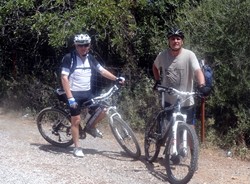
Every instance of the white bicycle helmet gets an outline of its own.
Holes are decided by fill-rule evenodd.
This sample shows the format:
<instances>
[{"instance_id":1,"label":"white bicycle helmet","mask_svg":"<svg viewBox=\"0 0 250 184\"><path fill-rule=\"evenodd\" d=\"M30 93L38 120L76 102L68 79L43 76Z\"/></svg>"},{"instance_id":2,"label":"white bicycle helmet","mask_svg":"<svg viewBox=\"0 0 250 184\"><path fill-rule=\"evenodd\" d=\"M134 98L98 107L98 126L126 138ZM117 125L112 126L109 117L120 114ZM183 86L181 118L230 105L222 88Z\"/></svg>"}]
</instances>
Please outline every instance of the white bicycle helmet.
<instances>
[{"instance_id":1,"label":"white bicycle helmet","mask_svg":"<svg viewBox=\"0 0 250 184\"><path fill-rule=\"evenodd\" d=\"M74 43L79 45L80 44L90 44L91 40L92 39L88 36L90 35L84 34L77 34L79 35L75 35L74 39Z\"/></svg>"}]
</instances>

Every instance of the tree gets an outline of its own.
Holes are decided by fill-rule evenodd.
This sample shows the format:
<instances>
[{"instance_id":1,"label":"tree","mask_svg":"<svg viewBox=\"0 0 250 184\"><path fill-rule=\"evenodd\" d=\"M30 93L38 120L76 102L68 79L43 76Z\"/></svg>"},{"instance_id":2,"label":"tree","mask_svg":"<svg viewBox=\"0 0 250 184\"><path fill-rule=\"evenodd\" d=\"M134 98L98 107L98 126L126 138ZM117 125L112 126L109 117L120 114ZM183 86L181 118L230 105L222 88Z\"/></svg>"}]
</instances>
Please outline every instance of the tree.
<instances>
[{"instance_id":1,"label":"tree","mask_svg":"<svg viewBox=\"0 0 250 184\"><path fill-rule=\"evenodd\" d=\"M250 101L247 97L250 93L250 64L249 60L250 46L248 30L250 29L250 2L242 0L223 0L219 1L213 0L206 0L201 2L200 6L190 11L181 12L179 19L189 36L188 40L188 44L192 45L192 48L198 52L202 58L205 53L215 58L214 62L212 63L215 75L215 85L214 92L208 103L209 107L209 111L215 119L215 127L223 138L225 146L240 145L250 145L250 124L249 126L250 114L249 109L250 105Z\"/></svg>"}]
</instances>

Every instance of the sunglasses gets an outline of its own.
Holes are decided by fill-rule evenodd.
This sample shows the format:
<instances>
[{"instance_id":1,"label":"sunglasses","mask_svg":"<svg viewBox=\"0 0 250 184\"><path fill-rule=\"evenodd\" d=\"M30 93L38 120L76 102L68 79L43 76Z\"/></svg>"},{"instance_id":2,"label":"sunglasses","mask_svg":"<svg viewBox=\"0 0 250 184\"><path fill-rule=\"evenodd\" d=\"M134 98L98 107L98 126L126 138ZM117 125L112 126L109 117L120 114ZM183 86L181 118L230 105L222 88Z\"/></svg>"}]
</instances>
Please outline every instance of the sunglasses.
<instances>
[{"instance_id":1,"label":"sunglasses","mask_svg":"<svg viewBox=\"0 0 250 184\"><path fill-rule=\"evenodd\" d=\"M82 45L77 45L77 47L89 47L91 45L89 44L80 44Z\"/></svg>"},{"instance_id":2,"label":"sunglasses","mask_svg":"<svg viewBox=\"0 0 250 184\"><path fill-rule=\"evenodd\" d=\"M173 40L179 40L177 41L182 40L182 38L177 36L172 36L168 39L175 41Z\"/></svg>"}]
</instances>

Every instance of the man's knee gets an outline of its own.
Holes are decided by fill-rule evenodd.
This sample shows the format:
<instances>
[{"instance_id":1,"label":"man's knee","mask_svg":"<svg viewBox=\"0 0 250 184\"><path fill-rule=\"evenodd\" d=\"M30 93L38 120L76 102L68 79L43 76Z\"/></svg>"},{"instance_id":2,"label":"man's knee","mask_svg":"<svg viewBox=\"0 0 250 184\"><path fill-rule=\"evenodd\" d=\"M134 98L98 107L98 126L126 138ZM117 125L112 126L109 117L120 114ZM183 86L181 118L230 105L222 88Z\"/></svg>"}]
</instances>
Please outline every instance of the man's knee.
<instances>
[{"instance_id":1,"label":"man's knee","mask_svg":"<svg viewBox=\"0 0 250 184\"><path fill-rule=\"evenodd\" d=\"M79 125L81 120L80 115L76 115L78 116L71 116L71 122L72 126L78 126Z\"/></svg>"}]
</instances>

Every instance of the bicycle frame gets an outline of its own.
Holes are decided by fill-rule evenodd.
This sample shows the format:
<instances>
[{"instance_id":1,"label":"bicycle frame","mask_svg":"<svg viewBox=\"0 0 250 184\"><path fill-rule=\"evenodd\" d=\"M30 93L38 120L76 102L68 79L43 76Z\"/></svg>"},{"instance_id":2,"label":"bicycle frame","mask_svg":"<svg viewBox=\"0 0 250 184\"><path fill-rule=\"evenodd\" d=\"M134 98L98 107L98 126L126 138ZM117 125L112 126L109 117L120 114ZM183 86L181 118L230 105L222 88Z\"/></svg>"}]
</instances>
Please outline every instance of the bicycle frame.
<instances>
[{"instance_id":1,"label":"bicycle frame","mask_svg":"<svg viewBox=\"0 0 250 184\"><path fill-rule=\"evenodd\" d=\"M85 134L84 129L85 131L85 123L86 125L91 122L94 122L95 120L98 116L95 115L96 112L88 117L87 116L89 109L91 109L91 106L95 106L96 105L102 109L106 109L105 112L105 113L108 117L110 123L112 124L113 122L113 117L117 115L120 119L121 117L121 116L116 110L116 106L112 106L111 103L108 102L113 94L117 92L120 88L119 88L116 83L114 86L110 88L107 92L102 94L99 96L93 98L83 103L83 104L81 108L82 109L81 116L82 116L80 124L81 130L83 134ZM59 96L65 94L64 90L60 89L57 89L56 92ZM87 136L83 136L83 140L85 137ZM68 107L64 109L68 109Z\"/></svg>"},{"instance_id":2,"label":"bicycle frame","mask_svg":"<svg viewBox=\"0 0 250 184\"><path fill-rule=\"evenodd\" d=\"M108 107L108 108L105 113L106 113L106 115L110 118L108 119L112 122L110 123L113 123L113 117L117 115L117 117L118 115L120 119L121 117L121 116L116 110L116 106L112 106ZM111 112L112 111L114 112Z\"/></svg>"},{"instance_id":3,"label":"bicycle frame","mask_svg":"<svg viewBox=\"0 0 250 184\"><path fill-rule=\"evenodd\" d=\"M178 155L177 142L177 132L178 124L181 122L186 123L187 117L187 115L182 113L181 112L181 105L182 101L181 100L181 96L183 96L187 95L187 97L183 102L192 96L196 94L195 92L185 92L179 91L173 88L167 88L162 86L158 86L158 90L161 91L162 98L162 106L164 109L165 103L165 92L177 94L177 100L175 104L173 105L174 111L172 114L172 120L171 118L172 128L172 134L173 138L172 147L172 155ZM184 130L180 140L183 145L184 150L187 150L187 132L188 131Z\"/></svg>"},{"instance_id":4,"label":"bicycle frame","mask_svg":"<svg viewBox=\"0 0 250 184\"><path fill-rule=\"evenodd\" d=\"M92 105L99 104L105 112L106 116L107 115L110 122L111 123L113 123L113 117L117 115L120 119L121 117L121 115L117 112L116 108L117 110L116 106L109 105L111 104L106 101L110 99L110 97L119 89L115 84L109 91L99 96L92 99L87 102L84 103L84 107L87 108L88 108ZM91 105L85 105L89 103L90 103L91 101ZM101 103L104 103L104 105L101 105ZM88 118L87 123L89 120Z\"/></svg>"},{"instance_id":5,"label":"bicycle frame","mask_svg":"<svg viewBox=\"0 0 250 184\"><path fill-rule=\"evenodd\" d=\"M135 158L138 158L141 154L141 152L139 144L132 129L130 127L122 118L120 114L118 113L116 109L117 109L115 105L112 104L110 97L120 89L117 85L114 85L109 91L99 96L92 99L91 100L92 104L90 105L94 105L97 104L105 113L108 117L111 130L115 138L120 145L124 150L126 152L131 156Z\"/></svg>"}]
</instances>

